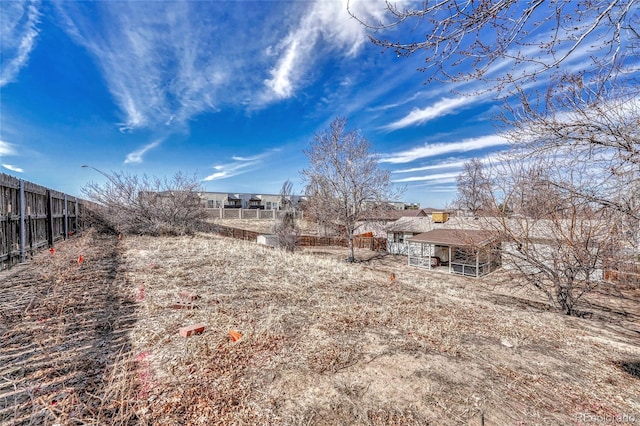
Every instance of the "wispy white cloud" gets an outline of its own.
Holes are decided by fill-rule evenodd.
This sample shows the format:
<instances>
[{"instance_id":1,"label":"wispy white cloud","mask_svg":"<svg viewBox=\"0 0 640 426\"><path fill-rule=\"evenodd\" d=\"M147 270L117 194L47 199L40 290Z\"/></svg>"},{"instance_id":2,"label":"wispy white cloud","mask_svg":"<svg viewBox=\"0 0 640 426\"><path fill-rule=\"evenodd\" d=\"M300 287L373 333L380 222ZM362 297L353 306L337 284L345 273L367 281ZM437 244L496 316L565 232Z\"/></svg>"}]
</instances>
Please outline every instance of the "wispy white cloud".
<instances>
[{"instance_id":1,"label":"wispy white cloud","mask_svg":"<svg viewBox=\"0 0 640 426\"><path fill-rule=\"evenodd\" d=\"M392 164L407 163L424 158L434 157L446 154L466 152L487 148L507 145L509 142L504 136L497 134L474 138L470 138L455 142L444 142L428 144L422 146L399 152L386 154L380 156L379 162Z\"/></svg>"},{"instance_id":2,"label":"wispy white cloud","mask_svg":"<svg viewBox=\"0 0 640 426\"><path fill-rule=\"evenodd\" d=\"M159 146L163 141L163 139L158 139L150 143L137 150L127 154L126 158L124 162L125 164L136 163L143 163L143 156L149 151Z\"/></svg>"},{"instance_id":3,"label":"wispy white cloud","mask_svg":"<svg viewBox=\"0 0 640 426\"><path fill-rule=\"evenodd\" d=\"M217 111L222 103L242 103L250 93L247 86L262 64L258 46L245 42L244 37L259 39L251 28L251 17L247 13L248 29L242 32L232 31L237 24L231 17L224 21L211 21L210 17L218 12L213 9L225 7L231 15L235 7L231 4L220 5L212 2L154 2L152 6L144 2L98 2L87 5L83 2L57 2L56 6L60 16L59 20L68 34L91 53L102 73L108 88L122 113L121 131L128 131L140 128L160 128L170 126L181 126L200 113ZM233 45L242 46L243 55L236 54Z\"/></svg>"},{"instance_id":4,"label":"wispy white cloud","mask_svg":"<svg viewBox=\"0 0 640 426\"><path fill-rule=\"evenodd\" d=\"M392 173L412 173L424 171L446 169L453 169L462 170L466 162L469 161L469 158L451 158L446 160L437 162L423 166L404 169L392 170ZM486 165L495 164L501 160L500 153L493 153L480 157L473 157L476 158Z\"/></svg>"},{"instance_id":5,"label":"wispy white cloud","mask_svg":"<svg viewBox=\"0 0 640 426\"><path fill-rule=\"evenodd\" d=\"M256 164L257 163L251 163L233 162L228 164L222 165L218 165L213 167L216 172L205 177L202 181L211 181L224 179L236 176L250 171L248 168Z\"/></svg>"},{"instance_id":6,"label":"wispy white cloud","mask_svg":"<svg viewBox=\"0 0 640 426\"><path fill-rule=\"evenodd\" d=\"M318 45L321 40L328 45L328 49L340 52L347 56L352 56L368 41L365 27L347 13L347 3L356 16L363 18L373 17L380 22L385 20L386 2L381 0L316 0L310 3L309 7L298 24L274 46L270 46L268 50L270 54L274 54L277 58L275 65L269 70L270 78L263 80L267 90L261 95L265 103L291 97L307 72L313 65L320 49ZM402 7L407 1L401 0L397 6Z\"/></svg>"},{"instance_id":7,"label":"wispy white cloud","mask_svg":"<svg viewBox=\"0 0 640 426\"><path fill-rule=\"evenodd\" d=\"M0 140L0 160L2 157L18 155L14 145L10 143ZM0 163L1 167L8 170L19 173L23 173L25 171L20 167L5 163Z\"/></svg>"},{"instance_id":8,"label":"wispy white cloud","mask_svg":"<svg viewBox=\"0 0 640 426\"><path fill-rule=\"evenodd\" d=\"M2 166L4 168L11 171L19 173L23 173L25 171L21 168L13 165L3 163Z\"/></svg>"},{"instance_id":9,"label":"wispy white cloud","mask_svg":"<svg viewBox=\"0 0 640 426\"><path fill-rule=\"evenodd\" d=\"M277 148L252 156L245 157L243 156L231 156L233 161L224 164L220 164L213 166L215 173L207 176L202 181L210 181L224 179L232 177L252 171L259 167L264 160L276 152L281 151Z\"/></svg>"},{"instance_id":10,"label":"wispy white cloud","mask_svg":"<svg viewBox=\"0 0 640 426\"><path fill-rule=\"evenodd\" d=\"M14 145L4 141L0 140L0 157L3 156L15 155L16 153L14 146Z\"/></svg>"},{"instance_id":11,"label":"wispy white cloud","mask_svg":"<svg viewBox=\"0 0 640 426\"><path fill-rule=\"evenodd\" d=\"M409 177L398 179L393 180L394 183L404 183L422 181L435 181L439 183L455 182L456 177L460 174L457 172L453 172L451 173L447 173L433 174L421 176L417 176Z\"/></svg>"},{"instance_id":12,"label":"wispy white cloud","mask_svg":"<svg viewBox=\"0 0 640 426\"><path fill-rule=\"evenodd\" d=\"M397 170L393 170L392 173L411 173L423 171L443 169L459 168L463 167L466 160L454 160L456 161L440 162L424 166Z\"/></svg>"},{"instance_id":13,"label":"wispy white cloud","mask_svg":"<svg viewBox=\"0 0 640 426\"><path fill-rule=\"evenodd\" d=\"M396 108L403 105L411 102L415 100L421 96L424 96L423 92L416 92L416 93L400 101L393 103L371 107L367 108L367 111L373 112L380 111L384 111Z\"/></svg>"},{"instance_id":14,"label":"wispy white cloud","mask_svg":"<svg viewBox=\"0 0 640 426\"><path fill-rule=\"evenodd\" d=\"M460 110L463 106L468 107L475 101L466 96L461 96L454 98L444 98L440 100L433 105L422 109L414 108L411 112L401 119L384 126L381 128L390 131L421 124L439 117L451 114Z\"/></svg>"},{"instance_id":15,"label":"wispy white cloud","mask_svg":"<svg viewBox=\"0 0 640 426\"><path fill-rule=\"evenodd\" d=\"M253 156L235 156L237 155L232 156L233 161L244 162L252 162L264 159L268 157L274 153L281 151L281 149L279 148L274 148L266 152L258 154Z\"/></svg>"},{"instance_id":16,"label":"wispy white cloud","mask_svg":"<svg viewBox=\"0 0 640 426\"><path fill-rule=\"evenodd\" d=\"M154 2L151 8L147 2L57 2L58 21L72 38L91 53L103 75L106 84L122 114L121 131L183 125L199 114L217 111L228 106L240 107L252 110L293 96L310 81L310 70L330 51L334 56L351 57L367 42L366 29L347 14L346 0L315 0L308 2L269 2L254 10L246 7L246 2ZM380 14L385 7L384 0L351 0L352 5L364 13L372 15ZM211 18L224 13L225 19Z\"/></svg>"},{"instance_id":17,"label":"wispy white cloud","mask_svg":"<svg viewBox=\"0 0 640 426\"><path fill-rule=\"evenodd\" d=\"M425 108L415 107L403 117L379 129L391 131L413 126L421 125L429 121L443 116L450 115L483 102L508 98L513 90L513 86L508 84L495 86L487 83L482 80L471 79L467 81L454 82L446 86L442 85L432 91L428 97L434 98L441 95L445 92L462 94L456 97L445 97L435 100L433 104ZM507 55L489 64L485 71L485 79L504 79L508 70L511 78L517 79L523 76L539 73L544 68L543 64L548 63L552 59L539 47L553 35L545 33L530 41L529 45L507 52ZM567 59L563 64L562 69L570 73L587 69L593 65L594 48L587 44L581 44ZM525 80L519 83L519 89L531 90L548 84L548 79L544 78ZM402 101L380 107L380 109L392 108L413 102L415 98L415 94ZM532 57L532 61L522 61L515 59L519 56ZM559 48L558 57L566 53L567 45ZM492 111L488 111L482 116L491 115Z\"/></svg>"},{"instance_id":18,"label":"wispy white cloud","mask_svg":"<svg viewBox=\"0 0 640 426\"><path fill-rule=\"evenodd\" d=\"M3 16L0 20L0 57L3 59L0 62L0 88L15 80L21 69L27 64L29 56L35 45L38 34L38 28L39 20L41 15L38 9L40 2L35 0L31 1L30 0L18 2L3 2L1 12Z\"/></svg>"}]
</instances>

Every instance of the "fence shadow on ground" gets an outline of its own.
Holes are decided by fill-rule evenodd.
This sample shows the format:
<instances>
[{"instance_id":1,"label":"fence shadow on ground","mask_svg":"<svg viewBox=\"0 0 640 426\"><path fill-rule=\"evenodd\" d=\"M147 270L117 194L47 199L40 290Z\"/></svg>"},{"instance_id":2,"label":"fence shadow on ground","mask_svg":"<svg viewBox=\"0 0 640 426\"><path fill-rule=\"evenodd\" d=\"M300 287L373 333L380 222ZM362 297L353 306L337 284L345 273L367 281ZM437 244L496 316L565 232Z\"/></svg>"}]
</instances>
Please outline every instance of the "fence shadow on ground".
<instances>
[{"instance_id":1,"label":"fence shadow on ground","mask_svg":"<svg viewBox=\"0 0 640 426\"><path fill-rule=\"evenodd\" d=\"M124 288L116 237L91 233L60 245L54 254L47 253L35 258L34 262L3 279L2 288L5 302L1 305L0 330L2 345L0 352L0 424L12 425L57 423L62 424L127 424L135 419L134 409L135 375L129 373L134 367L130 354L129 330L135 325L135 302Z\"/></svg>"},{"instance_id":2,"label":"fence shadow on ground","mask_svg":"<svg viewBox=\"0 0 640 426\"><path fill-rule=\"evenodd\" d=\"M640 379L640 359L632 361L623 361L618 364L623 370L632 376L638 379Z\"/></svg>"}]
</instances>

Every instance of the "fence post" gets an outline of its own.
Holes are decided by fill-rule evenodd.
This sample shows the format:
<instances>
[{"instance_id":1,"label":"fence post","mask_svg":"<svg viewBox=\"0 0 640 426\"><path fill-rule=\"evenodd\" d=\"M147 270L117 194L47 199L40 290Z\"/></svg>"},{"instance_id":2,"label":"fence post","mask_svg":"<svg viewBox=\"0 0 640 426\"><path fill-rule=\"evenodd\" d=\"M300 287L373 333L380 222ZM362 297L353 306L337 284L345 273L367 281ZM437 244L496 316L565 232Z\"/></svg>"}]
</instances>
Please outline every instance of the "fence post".
<instances>
[{"instance_id":1,"label":"fence post","mask_svg":"<svg viewBox=\"0 0 640 426\"><path fill-rule=\"evenodd\" d=\"M68 237L68 200L66 192L64 195L64 239L65 241Z\"/></svg>"},{"instance_id":2,"label":"fence post","mask_svg":"<svg viewBox=\"0 0 640 426\"><path fill-rule=\"evenodd\" d=\"M20 184L19 189L20 217L19 221L20 239L20 255L21 263L25 263L26 259L26 252L25 254L26 246L26 240L25 217L26 212L25 201L25 195L24 180L20 178L19 182Z\"/></svg>"},{"instance_id":3,"label":"fence post","mask_svg":"<svg viewBox=\"0 0 640 426\"><path fill-rule=\"evenodd\" d=\"M78 232L78 227L79 209L79 205L78 200L76 197L75 203L75 207L74 224L74 228L73 233Z\"/></svg>"},{"instance_id":4,"label":"fence post","mask_svg":"<svg viewBox=\"0 0 640 426\"><path fill-rule=\"evenodd\" d=\"M49 247L53 247L54 243L54 239L53 232L54 234L53 215L53 207L51 191L47 189L46 193L47 197L47 234L48 239Z\"/></svg>"}]
</instances>

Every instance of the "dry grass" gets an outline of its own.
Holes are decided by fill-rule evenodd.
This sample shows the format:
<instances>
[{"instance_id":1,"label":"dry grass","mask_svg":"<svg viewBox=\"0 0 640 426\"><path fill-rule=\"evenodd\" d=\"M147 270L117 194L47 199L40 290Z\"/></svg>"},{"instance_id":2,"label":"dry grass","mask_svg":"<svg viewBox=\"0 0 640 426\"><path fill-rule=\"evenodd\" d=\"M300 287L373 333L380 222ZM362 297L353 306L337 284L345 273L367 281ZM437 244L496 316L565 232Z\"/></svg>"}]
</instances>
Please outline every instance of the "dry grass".
<instances>
[{"instance_id":1,"label":"dry grass","mask_svg":"<svg viewBox=\"0 0 640 426\"><path fill-rule=\"evenodd\" d=\"M0 424L97 424L126 423L135 420L134 402L131 397L135 391L135 378L129 373L134 367L129 358L129 334L135 320L133 299L129 298L121 271L114 238L90 234L59 244L55 255L47 252L39 254L31 265L2 273L2 303L0 307L0 333L2 340L0 355ZM83 263L78 262L79 255L83 255Z\"/></svg>"},{"instance_id":2,"label":"dry grass","mask_svg":"<svg viewBox=\"0 0 640 426\"><path fill-rule=\"evenodd\" d=\"M96 286L85 277L84 304L66 302L68 296L51 299L57 287L45 279L38 285L48 290L41 300L51 300L51 324L62 348L61 356L29 320L28 298L15 290L5 315L15 315L3 335L0 384L0 423L29 423L30 416L66 424L92 423L189 424L385 425L392 424L479 424L482 414L487 424L580 424L584 414L610 419L619 414L640 423L640 335L635 328L639 298L624 299L624 314L602 308L593 318L569 318L544 309L543 305L512 295L509 287L495 284L496 275L476 280L406 268L403 259L389 256L353 265L342 262L345 250L326 249L290 254L245 242L209 235L186 238L125 238L115 253L115 243L90 236L80 241L113 248L111 274L96 275ZM50 407L50 400L61 394L52 387L41 404L27 396L34 386L56 382L55 368L78 374L83 368L97 385L80 387L57 412ZM89 325L81 325L78 335L67 330L91 312L97 322L112 318L106 335L89 337ZM170 309L179 290L199 293L198 310ZM27 380L11 369L16 360L35 360L40 356L46 363L33 365ZM198 322L208 325L204 334L185 338L178 336L178 327ZM57 271L50 257L33 266ZM18 350L21 341L40 339L43 343ZM231 328L244 336L234 344L228 335ZM68 275L79 267L70 263L59 268ZM98 364L94 374L77 360ZM63 348L76 350L75 365ZM93 307L81 307L102 300L109 302ZM11 389L21 390L13 403ZM15 284L23 272L7 279ZM111 312L119 304L127 311ZM129 302L138 297L134 310ZM13 346L4 345L8 335Z\"/></svg>"},{"instance_id":3,"label":"dry grass","mask_svg":"<svg viewBox=\"0 0 640 426\"><path fill-rule=\"evenodd\" d=\"M215 219L213 222L219 225L243 229L265 234L274 234L275 219ZM296 220L295 222L301 234L305 235L318 236L333 235L330 231L319 226L314 222L309 221L302 219L304 220Z\"/></svg>"},{"instance_id":4,"label":"dry grass","mask_svg":"<svg viewBox=\"0 0 640 426\"><path fill-rule=\"evenodd\" d=\"M488 424L573 423L581 413L640 415L640 380L620 365L640 362L639 334L593 320L569 318L550 312L495 303L506 295L489 287L489 282L409 270L387 258L351 266L327 256L290 254L242 242L209 235L188 239L135 238L125 241L125 258L130 281L137 290L144 285L146 297L139 312L138 325L132 334L134 350L148 355L151 380L149 403L141 418L152 424L171 424L181 419L190 424L464 424L479 422L482 412ZM174 310L167 308L182 289L201 294L197 310ZM203 321L209 329L202 335L184 339L176 334L181 325ZM227 334L233 328L245 336L233 344ZM398 279L390 283L388 271L393 269Z\"/></svg>"}]
</instances>

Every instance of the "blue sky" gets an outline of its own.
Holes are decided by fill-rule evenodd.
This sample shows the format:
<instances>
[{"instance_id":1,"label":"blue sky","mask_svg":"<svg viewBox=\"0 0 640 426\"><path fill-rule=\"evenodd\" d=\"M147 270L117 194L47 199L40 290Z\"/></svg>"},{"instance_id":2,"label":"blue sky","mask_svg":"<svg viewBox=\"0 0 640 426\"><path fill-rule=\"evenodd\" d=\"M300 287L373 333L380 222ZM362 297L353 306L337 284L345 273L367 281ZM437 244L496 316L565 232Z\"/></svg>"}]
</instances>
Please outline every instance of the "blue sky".
<instances>
[{"instance_id":1,"label":"blue sky","mask_svg":"<svg viewBox=\"0 0 640 426\"><path fill-rule=\"evenodd\" d=\"M407 185L403 200L443 208L455 194L455 178L469 157L490 157L508 146L490 119L501 107L489 93L472 95L483 88L482 82L425 84L426 75L415 70L424 64L420 54L405 59L370 43L365 28L347 14L345 0L272 1L126 2L14 2L0 1L2 49L0 76L0 171L77 196L85 182L105 180L95 171L79 167L84 163L106 172L116 171L165 176L180 171L198 176L207 191L277 193L284 179L292 179L295 193L304 190L299 171L308 166L303 151L316 132L324 130L337 115L348 118L348 128L360 130L380 156L380 166L391 171L397 185ZM382 18L383 0L352 0L351 7L362 18ZM389 37L403 38L398 29Z\"/></svg>"}]
</instances>

